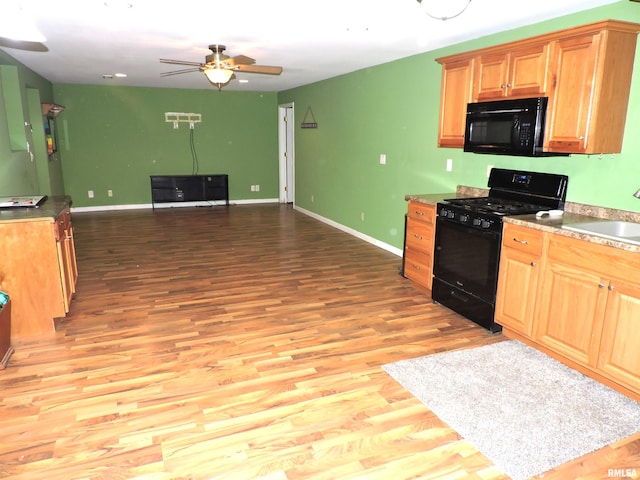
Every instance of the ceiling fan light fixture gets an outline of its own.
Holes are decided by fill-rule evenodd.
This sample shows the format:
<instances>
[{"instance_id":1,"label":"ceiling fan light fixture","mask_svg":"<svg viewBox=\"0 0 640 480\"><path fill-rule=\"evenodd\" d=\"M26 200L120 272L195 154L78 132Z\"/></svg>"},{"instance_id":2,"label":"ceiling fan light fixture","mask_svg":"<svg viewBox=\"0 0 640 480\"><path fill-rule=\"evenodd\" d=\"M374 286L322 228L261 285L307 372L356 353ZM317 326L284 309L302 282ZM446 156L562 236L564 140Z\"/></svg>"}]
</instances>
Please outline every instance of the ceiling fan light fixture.
<instances>
[{"instance_id":1,"label":"ceiling fan light fixture","mask_svg":"<svg viewBox=\"0 0 640 480\"><path fill-rule=\"evenodd\" d=\"M33 42L45 42L46 38L39 30L30 16L22 7L17 0L13 1L10 0L7 5L2 4L4 10L0 18L0 37L4 37L13 40Z\"/></svg>"},{"instance_id":2,"label":"ceiling fan light fixture","mask_svg":"<svg viewBox=\"0 0 640 480\"><path fill-rule=\"evenodd\" d=\"M203 71L210 82L217 85L224 84L228 82L233 74L233 71L227 69L215 68L209 68Z\"/></svg>"},{"instance_id":3,"label":"ceiling fan light fixture","mask_svg":"<svg viewBox=\"0 0 640 480\"><path fill-rule=\"evenodd\" d=\"M465 12L472 0L459 0L454 2L454 7L457 5L458 10L452 10L451 3L450 1L445 2L444 0L416 0L426 15L434 19L444 21L458 17ZM442 12L443 8L447 9L447 15ZM450 15L448 12L451 11Z\"/></svg>"}]
</instances>

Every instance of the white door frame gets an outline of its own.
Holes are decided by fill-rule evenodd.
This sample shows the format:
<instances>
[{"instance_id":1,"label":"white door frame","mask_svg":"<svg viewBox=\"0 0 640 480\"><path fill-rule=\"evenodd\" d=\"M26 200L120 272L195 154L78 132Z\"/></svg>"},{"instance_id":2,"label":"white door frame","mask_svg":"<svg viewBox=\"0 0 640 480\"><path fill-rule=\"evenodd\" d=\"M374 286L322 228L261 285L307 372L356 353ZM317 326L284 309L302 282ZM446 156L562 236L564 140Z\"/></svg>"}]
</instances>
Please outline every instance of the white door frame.
<instances>
[{"instance_id":1,"label":"white door frame","mask_svg":"<svg viewBox=\"0 0 640 480\"><path fill-rule=\"evenodd\" d=\"M294 145L294 132L295 128L294 115L294 103L290 102L278 106L278 126L279 148L279 203L294 203L295 199L294 192L294 168L295 164Z\"/></svg>"}]
</instances>

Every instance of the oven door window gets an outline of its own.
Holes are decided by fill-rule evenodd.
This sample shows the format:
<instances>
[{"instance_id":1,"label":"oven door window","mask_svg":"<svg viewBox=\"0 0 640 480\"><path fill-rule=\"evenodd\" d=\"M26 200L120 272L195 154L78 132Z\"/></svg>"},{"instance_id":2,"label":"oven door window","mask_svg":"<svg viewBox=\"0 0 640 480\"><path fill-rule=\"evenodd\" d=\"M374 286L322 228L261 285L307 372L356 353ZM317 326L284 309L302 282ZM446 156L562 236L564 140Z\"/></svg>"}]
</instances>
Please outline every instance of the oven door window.
<instances>
[{"instance_id":1,"label":"oven door window","mask_svg":"<svg viewBox=\"0 0 640 480\"><path fill-rule=\"evenodd\" d=\"M434 276L490 303L494 304L497 284L497 277L499 261L500 237L499 233L470 228L443 219L438 217L436 224L435 249L434 256Z\"/></svg>"}]
</instances>

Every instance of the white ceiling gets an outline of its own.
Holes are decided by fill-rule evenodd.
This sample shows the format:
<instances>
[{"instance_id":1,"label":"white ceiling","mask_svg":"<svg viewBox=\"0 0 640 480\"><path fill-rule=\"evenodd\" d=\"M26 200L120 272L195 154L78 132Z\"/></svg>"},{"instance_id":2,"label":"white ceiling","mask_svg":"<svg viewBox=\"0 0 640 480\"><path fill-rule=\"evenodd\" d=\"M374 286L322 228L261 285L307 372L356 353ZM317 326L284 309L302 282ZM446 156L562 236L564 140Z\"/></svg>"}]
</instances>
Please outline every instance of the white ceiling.
<instances>
[{"instance_id":1,"label":"white ceiling","mask_svg":"<svg viewBox=\"0 0 640 480\"><path fill-rule=\"evenodd\" d=\"M103 0L18 0L23 12L29 16L46 39L47 52L35 52L3 47L8 54L54 83L69 83L203 89L213 88L201 72L164 77L159 74L182 67L159 63L160 57L203 63L210 44L224 44L230 57L241 54L256 58L257 64L282 66L284 70L280 76L240 73L223 90L280 91L453 44L466 40L611 3L619 0L537 0L533 2L516 2L512 0L472 0L464 14L446 21L432 19L426 15L416 0L199 0L128 0L132 8L108 8ZM450 16L465 5L468 0L424 0L430 13ZM104 74L127 73L127 78L102 79ZM1 0L0 15L8 3L15 0Z\"/></svg>"}]
</instances>

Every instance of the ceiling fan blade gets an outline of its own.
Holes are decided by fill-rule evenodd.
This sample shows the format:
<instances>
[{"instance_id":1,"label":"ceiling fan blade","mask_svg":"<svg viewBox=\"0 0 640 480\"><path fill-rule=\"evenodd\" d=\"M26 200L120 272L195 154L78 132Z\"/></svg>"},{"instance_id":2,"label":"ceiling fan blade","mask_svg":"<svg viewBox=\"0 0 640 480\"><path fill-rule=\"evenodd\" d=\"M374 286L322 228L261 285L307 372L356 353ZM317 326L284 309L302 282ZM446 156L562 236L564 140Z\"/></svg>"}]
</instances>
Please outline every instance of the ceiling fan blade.
<instances>
[{"instance_id":1,"label":"ceiling fan blade","mask_svg":"<svg viewBox=\"0 0 640 480\"><path fill-rule=\"evenodd\" d=\"M200 71L202 69L199 67L197 68L191 68L178 70L174 71L164 72L159 75L162 77L174 75L185 73L194 72Z\"/></svg>"},{"instance_id":2,"label":"ceiling fan blade","mask_svg":"<svg viewBox=\"0 0 640 480\"><path fill-rule=\"evenodd\" d=\"M0 47L10 48L28 51L37 52L48 52L49 50L47 46L40 42L29 41L23 40L16 40L6 37L0 37Z\"/></svg>"},{"instance_id":3,"label":"ceiling fan blade","mask_svg":"<svg viewBox=\"0 0 640 480\"><path fill-rule=\"evenodd\" d=\"M163 63L172 64L185 65L198 66L202 66L202 63L196 62L184 61L178 60L164 59L160 59L160 62Z\"/></svg>"},{"instance_id":4,"label":"ceiling fan blade","mask_svg":"<svg viewBox=\"0 0 640 480\"><path fill-rule=\"evenodd\" d=\"M232 68L234 71L250 73L268 74L271 75L280 75L283 69L282 67L276 66L250 65L237 65Z\"/></svg>"},{"instance_id":5,"label":"ceiling fan blade","mask_svg":"<svg viewBox=\"0 0 640 480\"><path fill-rule=\"evenodd\" d=\"M239 55L230 58L225 61L226 64L230 66L241 65L251 65L255 64L256 60L250 57L243 55Z\"/></svg>"}]
</instances>

